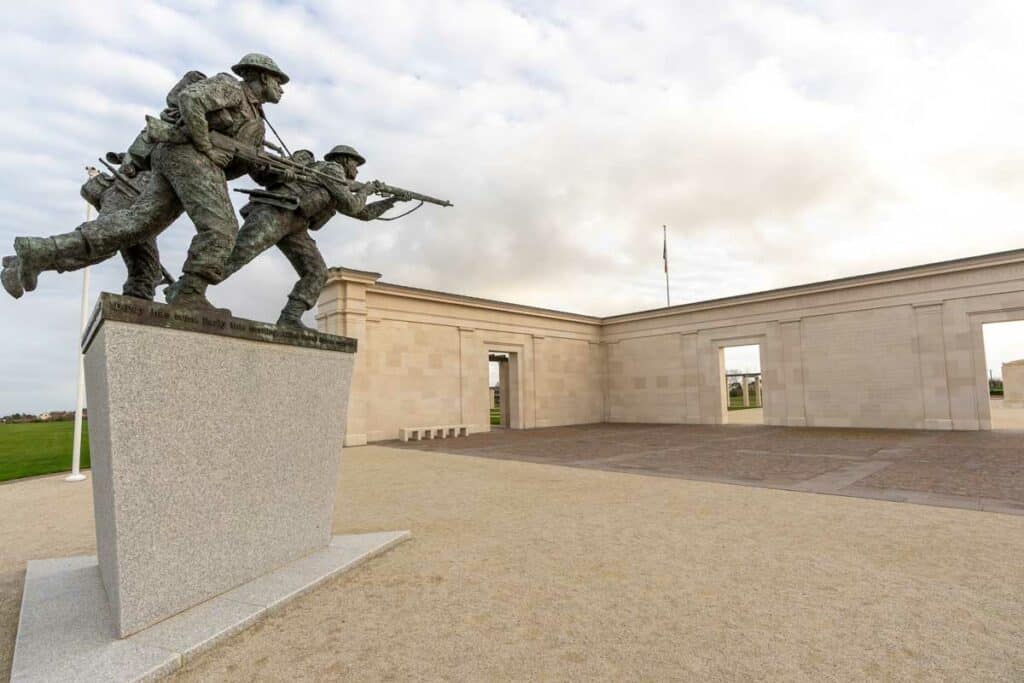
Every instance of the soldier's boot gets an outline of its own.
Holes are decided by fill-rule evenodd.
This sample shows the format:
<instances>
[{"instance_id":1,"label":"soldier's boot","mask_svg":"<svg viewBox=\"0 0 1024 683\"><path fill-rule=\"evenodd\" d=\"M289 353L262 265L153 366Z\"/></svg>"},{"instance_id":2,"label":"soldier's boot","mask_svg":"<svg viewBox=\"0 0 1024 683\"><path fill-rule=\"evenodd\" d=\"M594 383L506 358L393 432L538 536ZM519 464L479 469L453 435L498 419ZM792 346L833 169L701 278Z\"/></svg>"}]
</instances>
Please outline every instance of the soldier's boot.
<instances>
[{"instance_id":1,"label":"soldier's boot","mask_svg":"<svg viewBox=\"0 0 1024 683\"><path fill-rule=\"evenodd\" d=\"M184 278L184 276L168 284L163 290L165 301L170 302L177 296L181 289Z\"/></svg>"},{"instance_id":2,"label":"soldier's boot","mask_svg":"<svg viewBox=\"0 0 1024 683\"><path fill-rule=\"evenodd\" d=\"M186 273L172 286L165 290L167 302L169 304L200 310L218 310L206 299L206 290L210 283L201 277L191 273Z\"/></svg>"},{"instance_id":3,"label":"soldier's boot","mask_svg":"<svg viewBox=\"0 0 1024 683\"><path fill-rule=\"evenodd\" d=\"M94 263L90 258L91 249L83 233L79 229L68 233L54 235L51 239L56 249L56 254L53 260L52 268L59 272L65 272L79 269Z\"/></svg>"},{"instance_id":4,"label":"soldier's boot","mask_svg":"<svg viewBox=\"0 0 1024 683\"><path fill-rule=\"evenodd\" d=\"M289 297L288 302L281 312L276 324L279 326L310 331L316 331L302 323L301 317L308 309L306 303L297 299Z\"/></svg>"},{"instance_id":5,"label":"soldier's boot","mask_svg":"<svg viewBox=\"0 0 1024 683\"><path fill-rule=\"evenodd\" d=\"M20 263L17 256L5 256L2 261L2 272L0 272L0 281L5 290L15 299L19 298L25 293L21 283L20 272Z\"/></svg>"},{"instance_id":6,"label":"soldier's boot","mask_svg":"<svg viewBox=\"0 0 1024 683\"><path fill-rule=\"evenodd\" d=\"M45 238L33 237L17 237L14 242L14 246L18 261L19 278L23 291L33 291L37 286L39 273L49 270L61 272L78 269L88 264L89 247L82 233L78 230Z\"/></svg>"},{"instance_id":7,"label":"soldier's boot","mask_svg":"<svg viewBox=\"0 0 1024 683\"><path fill-rule=\"evenodd\" d=\"M18 261L19 278L23 291L33 291L37 286L39 274L45 270L54 269L57 255L57 248L53 238L23 237L17 237L14 241L14 246Z\"/></svg>"}]
</instances>

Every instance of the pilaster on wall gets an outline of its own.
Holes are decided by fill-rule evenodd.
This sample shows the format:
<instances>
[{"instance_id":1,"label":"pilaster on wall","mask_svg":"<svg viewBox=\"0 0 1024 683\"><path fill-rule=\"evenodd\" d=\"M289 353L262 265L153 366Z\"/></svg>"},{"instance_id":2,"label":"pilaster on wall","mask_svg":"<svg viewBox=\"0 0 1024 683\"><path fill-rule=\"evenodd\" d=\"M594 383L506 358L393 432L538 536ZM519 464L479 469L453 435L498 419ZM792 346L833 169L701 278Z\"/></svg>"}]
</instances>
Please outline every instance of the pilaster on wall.
<instances>
[{"instance_id":1,"label":"pilaster on wall","mask_svg":"<svg viewBox=\"0 0 1024 683\"><path fill-rule=\"evenodd\" d=\"M701 423L700 387L701 383L698 354L698 334L694 333L679 334L680 348L682 360L682 374L681 378L683 395L683 422L693 424Z\"/></svg>"},{"instance_id":2,"label":"pilaster on wall","mask_svg":"<svg viewBox=\"0 0 1024 683\"><path fill-rule=\"evenodd\" d=\"M698 334L696 341L697 366L699 377L698 391L699 395L698 405L701 411L699 422L706 424L722 424L726 422L726 391L723 379L724 368L723 363L723 349L716 344L709 334Z\"/></svg>"},{"instance_id":3,"label":"pilaster on wall","mask_svg":"<svg viewBox=\"0 0 1024 683\"><path fill-rule=\"evenodd\" d=\"M382 276L378 273L337 268L329 270L328 281L322 292L318 303L316 319L320 331L352 338L358 341L353 370L352 385L349 401L345 446L365 445L367 441L367 427L369 411L370 373L367 368L368 358L366 354L367 322L366 290Z\"/></svg>"},{"instance_id":4,"label":"pilaster on wall","mask_svg":"<svg viewBox=\"0 0 1024 683\"><path fill-rule=\"evenodd\" d=\"M947 375L945 345L943 337L943 312L941 303L915 305L916 333L915 343L920 365L920 372L924 417L924 428L931 429L950 430L953 426L950 410L950 399Z\"/></svg>"},{"instance_id":5,"label":"pilaster on wall","mask_svg":"<svg viewBox=\"0 0 1024 683\"><path fill-rule=\"evenodd\" d=\"M953 430L978 430L981 426L979 401L976 393L974 334L968 302L962 300L946 302L942 307L942 326L951 419Z\"/></svg>"},{"instance_id":6,"label":"pilaster on wall","mask_svg":"<svg viewBox=\"0 0 1024 683\"><path fill-rule=\"evenodd\" d=\"M762 388L761 401L764 424L778 426L787 424L784 357L780 330L778 324L773 324L767 327L765 341L761 346L761 356Z\"/></svg>"},{"instance_id":7,"label":"pilaster on wall","mask_svg":"<svg viewBox=\"0 0 1024 683\"><path fill-rule=\"evenodd\" d=\"M602 385L602 398L604 407L602 415L602 422L612 422L615 411L615 402L613 392L617 385L613 376L613 358L618 342L602 340L600 343L603 350L602 362L604 375Z\"/></svg>"},{"instance_id":8,"label":"pilaster on wall","mask_svg":"<svg viewBox=\"0 0 1024 683\"><path fill-rule=\"evenodd\" d=\"M597 398L598 414L602 422L608 422L608 388L607 365L607 347L605 343L601 341L593 340L588 342L588 352L592 363L590 367L594 368L598 375L598 380L597 385L599 392Z\"/></svg>"},{"instance_id":9,"label":"pilaster on wall","mask_svg":"<svg viewBox=\"0 0 1024 683\"><path fill-rule=\"evenodd\" d=\"M549 426L549 421L540 417L538 389L538 378L543 377L546 370L546 362L544 358L544 337L539 335L531 334L533 362L532 366L531 389L532 400L528 401L531 411L528 417L528 423L532 427L544 427Z\"/></svg>"},{"instance_id":10,"label":"pilaster on wall","mask_svg":"<svg viewBox=\"0 0 1024 683\"><path fill-rule=\"evenodd\" d=\"M480 382L478 367L481 363L486 364L484 350L477 338L475 329L467 327L459 327L460 400L460 423L469 424L471 431L487 431L489 427L489 419L483 420L484 403L478 395ZM502 397L503 406L507 403L507 397Z\"/></svg>"},{"instance_id":11,"label":"pilaster on wall","mask_svg":"<svg viewBox=\"0 0 1024 683\"><path fill-rule=\"evenodd\" d=\"M804 392L804 381L801 319L780 321L780 333L783 351L783 379L785 387L786 407L786 424L790 426L803 426L807 425Z\"/></svg>"}]
</instances>

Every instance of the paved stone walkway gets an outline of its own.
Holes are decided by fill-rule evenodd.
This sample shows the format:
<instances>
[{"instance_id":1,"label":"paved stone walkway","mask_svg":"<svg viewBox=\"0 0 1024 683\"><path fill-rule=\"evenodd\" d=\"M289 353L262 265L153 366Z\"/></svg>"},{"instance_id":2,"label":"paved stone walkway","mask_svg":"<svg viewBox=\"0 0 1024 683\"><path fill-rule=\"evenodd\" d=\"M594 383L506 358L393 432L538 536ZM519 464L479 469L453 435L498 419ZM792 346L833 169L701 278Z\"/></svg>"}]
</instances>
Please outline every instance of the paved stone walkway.
<instances>
[{"instance_id":1,"label":"paved stone walkway","mask_svg":"<svg viewBox=\"0 0 1024 683\"><path fill-rule=\"evenodd\" d=\"M1024 515L1024 431L950 432L749 426L598 424L528 430L503 430L461 438L415 442L387 442L388 446L668 477L867 498Z\"/></svg>"}]
</instances>

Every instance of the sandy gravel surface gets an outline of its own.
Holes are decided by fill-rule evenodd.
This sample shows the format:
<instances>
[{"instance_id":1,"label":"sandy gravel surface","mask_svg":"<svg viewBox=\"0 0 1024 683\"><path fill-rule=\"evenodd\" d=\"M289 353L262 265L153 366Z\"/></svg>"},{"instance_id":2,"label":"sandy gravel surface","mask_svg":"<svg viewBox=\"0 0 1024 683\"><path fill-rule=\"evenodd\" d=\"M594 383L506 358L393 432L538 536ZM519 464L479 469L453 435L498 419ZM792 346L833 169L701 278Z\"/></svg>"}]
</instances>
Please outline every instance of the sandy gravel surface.
<instances>
[{"instance_id":1,"label":"sandy gravel surface","mask_svg":"<svg viewBox=\"0 0 1024 683\"><path fill-rule=\"evenodd\" d=\"M171 680L565 680L569 679L984 680L1024 679L1024 517L671 479L377 447L346 450L335 527L337 533L409 528L415 538L321 589L192 663ZM0 487L0 681L8 673L26 559L94 552L89 488L47 478Z\"/></svg>"}]
</instances>

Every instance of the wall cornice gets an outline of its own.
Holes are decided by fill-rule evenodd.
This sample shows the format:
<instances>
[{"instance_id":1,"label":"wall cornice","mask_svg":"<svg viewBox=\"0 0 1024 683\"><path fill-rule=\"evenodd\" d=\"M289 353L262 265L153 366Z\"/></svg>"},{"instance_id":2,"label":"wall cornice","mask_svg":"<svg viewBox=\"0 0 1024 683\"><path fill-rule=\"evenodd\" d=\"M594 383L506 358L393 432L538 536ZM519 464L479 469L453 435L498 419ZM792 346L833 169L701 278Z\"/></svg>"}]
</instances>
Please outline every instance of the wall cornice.
<instances>
[{"instance_id":1,"label":"wall cornice","mask_svg":"<svg viewBox=\"0 0 1024 683\"><path fill-rule=\"evenodd\" d=\"M586 315L465 295L420 288L380 281L381 273L344 268L330 268L328 274L328 283L347 281L366 285L368 293L427 302L461 306L481 310L524 315L560 321L599 326L654 320L687 314L797 298L811 295L832 294L863 288L876 287L942 276L971 273L978 270L1002 266L1019 266L1024 270L1024 249L1020 249L914 266L727 297L604 317ZM895 295L891 292L884 292L879 298L885 299Z\"/></svg>"}]
</instances>

